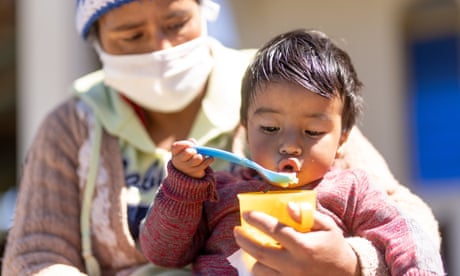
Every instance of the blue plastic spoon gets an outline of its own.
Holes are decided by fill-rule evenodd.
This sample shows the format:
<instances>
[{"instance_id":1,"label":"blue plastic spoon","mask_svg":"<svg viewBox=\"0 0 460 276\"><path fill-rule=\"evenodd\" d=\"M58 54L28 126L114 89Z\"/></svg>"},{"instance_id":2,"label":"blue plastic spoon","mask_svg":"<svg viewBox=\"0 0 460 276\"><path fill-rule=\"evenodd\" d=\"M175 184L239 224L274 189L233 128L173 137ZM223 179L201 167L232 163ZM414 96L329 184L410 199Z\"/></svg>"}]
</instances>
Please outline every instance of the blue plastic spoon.
<instances>
[{"instance_id":1,"label":"blue plastic spoon","mask_svg":"<svg viewBox=\"0 0 460 276\"><path fill-rule=\"evenodd\" d=\"M203 155L221 159L240 165L254 169L260 173L268 180L273 183L278 183L282 187L287 187L291 184L297 184L298 180L295 173L287 173L277 172L266 169L255 162L251 160L226 151L214 148L207 147L201 146L194 146L198 153Z\"/></svg>"}]
</instances>

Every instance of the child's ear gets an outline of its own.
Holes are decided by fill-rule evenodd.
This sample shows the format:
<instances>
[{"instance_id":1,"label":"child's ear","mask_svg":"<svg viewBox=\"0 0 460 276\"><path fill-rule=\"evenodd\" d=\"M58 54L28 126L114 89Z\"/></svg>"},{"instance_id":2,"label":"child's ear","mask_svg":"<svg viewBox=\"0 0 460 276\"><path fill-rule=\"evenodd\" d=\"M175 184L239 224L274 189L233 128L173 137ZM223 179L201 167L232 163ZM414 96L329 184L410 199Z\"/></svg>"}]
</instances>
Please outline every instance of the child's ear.
<instances>
[{"instance_id":1,"label":"child's ear","mask_svg":"<svg viewBox=\"0 0 460 276\"><path fill-rule=\"evenodd\" d=\"M337 149L335 158L337 159L341 159L339 158L343 157L344 152L344 145L347 140L349 136L349 131L342 133L340 138L338 147Z\"/></svg>"}]
</instances>

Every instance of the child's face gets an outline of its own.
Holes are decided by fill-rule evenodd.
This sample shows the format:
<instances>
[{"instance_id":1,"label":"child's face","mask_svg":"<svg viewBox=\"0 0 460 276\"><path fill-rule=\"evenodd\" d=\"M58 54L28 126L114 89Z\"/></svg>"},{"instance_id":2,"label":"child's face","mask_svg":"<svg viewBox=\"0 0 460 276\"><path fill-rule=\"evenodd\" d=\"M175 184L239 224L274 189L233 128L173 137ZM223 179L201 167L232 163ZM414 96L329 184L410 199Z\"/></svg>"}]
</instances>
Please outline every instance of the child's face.
<instances>
[{"instance_id":1,"label":"child's face","mask_svg":"<svg viewBox=\"0 0 460 276\"><path fill-rule=\"evenodd\" d=\"M274 171L296 172L299 179L299 186L307 184L322 177L330 168L341 145L346 139L346 135L342 134L341 126L343 104L341 99L337 97L329 99L309 91L299 85L284 82L282 83L271 83L261 88L257 93L253 103L248 108L248 123L247 128L248 142L251 158L263 166Z\"/></svg>"}]
</instances>

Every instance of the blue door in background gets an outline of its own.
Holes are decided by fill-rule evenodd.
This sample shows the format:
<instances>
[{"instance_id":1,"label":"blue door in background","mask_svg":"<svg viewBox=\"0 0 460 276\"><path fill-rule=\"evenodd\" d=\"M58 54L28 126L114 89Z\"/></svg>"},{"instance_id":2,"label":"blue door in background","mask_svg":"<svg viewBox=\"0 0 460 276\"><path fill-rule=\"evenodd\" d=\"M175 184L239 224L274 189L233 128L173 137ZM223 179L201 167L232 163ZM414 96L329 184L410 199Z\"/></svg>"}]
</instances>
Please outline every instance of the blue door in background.
<instances>
[{"instance_id":1,"label":"blue door in background","mask_svg":"<svg viewBox=\"0 0 460 276\"><path fill-rule=\"evenodd\" d=\"M430 188L439 189L438 185L455 185L460 179L460 84L459 55L459 34L450 34L410 42L410 49L409 53L411 70L409 100L409 117L412 135L410 136L413 181L422 188Z\"/></svg>"}]
</instances>

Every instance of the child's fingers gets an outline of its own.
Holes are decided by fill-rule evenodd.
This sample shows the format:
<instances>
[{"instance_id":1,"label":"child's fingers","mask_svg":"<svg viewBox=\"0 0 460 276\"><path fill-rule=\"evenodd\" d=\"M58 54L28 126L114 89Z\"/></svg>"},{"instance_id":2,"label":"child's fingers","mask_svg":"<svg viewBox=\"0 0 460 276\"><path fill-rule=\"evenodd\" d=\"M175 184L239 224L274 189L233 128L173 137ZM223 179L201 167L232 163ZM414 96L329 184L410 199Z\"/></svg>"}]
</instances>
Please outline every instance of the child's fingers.
<instances>
[{"instance_id":1,"label":"child's fingers","mask_svg":"<svg viewBox=\"0 0 460 276\"><path fill-rule=\"evenodd\" d=\"M188 140L181 140L174 142L171 146L171 152L173 155L177 155L178 154L182 151L193 146L194 144L192 141Z\"/></svg>"},{"instance_id":2,"label":"child's fingers","mask_svg":"<svg viewBox=\"0 0 460 276\"><path fill-rule=\"evenodd\" d=\"M192 142L193 145L197 145L198 144L196 139L194 138L190 138L186 141L188 141Z\"/></svg>"},{"instance_id":3,"label":"child's fingers","mask_svg":"<svg viewBox=\"0 0 460 276\"><path fill-rule=\"evenodd\" d=\"M207 158L203 157L197 157L196 160L190 161L191 166L196 170L200 170L204 172L206 168L210 166L214 161L214 158L210 157Z\"/></svg>"}]
</instances>

